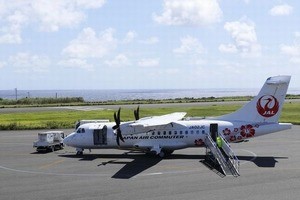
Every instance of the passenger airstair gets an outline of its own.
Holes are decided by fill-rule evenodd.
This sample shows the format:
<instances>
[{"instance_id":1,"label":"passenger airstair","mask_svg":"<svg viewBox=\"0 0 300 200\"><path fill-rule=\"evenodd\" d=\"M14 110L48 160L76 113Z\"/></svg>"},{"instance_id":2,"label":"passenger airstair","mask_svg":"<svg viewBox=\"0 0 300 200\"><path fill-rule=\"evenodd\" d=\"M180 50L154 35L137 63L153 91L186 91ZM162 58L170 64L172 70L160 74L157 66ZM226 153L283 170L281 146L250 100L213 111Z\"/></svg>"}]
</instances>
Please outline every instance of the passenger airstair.
<instances>
[{"instance_id":1,"label":"passenger airstair","mask_svg":"<svg viewBox=\"0 0 300 200\"><path fill-rule=\"evenodd\" d=\"M222 140L222 144L221 147L218 147L217 143L214 141L212 137L208 134L205 140L205 142L207 149L206 154L207 152L207 157L209 158L215 163L219 164L225 176L226 175L232 175L237 178L240 174L239 173L239 161L230 147L229 143L226 140L223 135L219 133L218 136Z\"/></svg>"}]
</instances>

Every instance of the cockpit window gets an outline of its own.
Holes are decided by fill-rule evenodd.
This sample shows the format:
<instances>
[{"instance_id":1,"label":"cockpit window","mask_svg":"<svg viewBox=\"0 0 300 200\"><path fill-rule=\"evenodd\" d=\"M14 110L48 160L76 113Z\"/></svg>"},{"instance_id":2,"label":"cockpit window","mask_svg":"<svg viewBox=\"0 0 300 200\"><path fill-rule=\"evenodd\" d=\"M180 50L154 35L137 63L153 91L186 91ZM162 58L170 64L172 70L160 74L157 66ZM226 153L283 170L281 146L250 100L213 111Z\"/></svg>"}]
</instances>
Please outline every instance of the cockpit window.
<instances>
[{"instance_id":1,"label":"cockpit window","mask_svg":"<svg viewBox=\"0 0 300 200\"><path fill-rule=\"evenodd\" d=\"M79 133L85 133L85 129L83 128L78 128L76 132Z\"/></svg>"}]
</instances>

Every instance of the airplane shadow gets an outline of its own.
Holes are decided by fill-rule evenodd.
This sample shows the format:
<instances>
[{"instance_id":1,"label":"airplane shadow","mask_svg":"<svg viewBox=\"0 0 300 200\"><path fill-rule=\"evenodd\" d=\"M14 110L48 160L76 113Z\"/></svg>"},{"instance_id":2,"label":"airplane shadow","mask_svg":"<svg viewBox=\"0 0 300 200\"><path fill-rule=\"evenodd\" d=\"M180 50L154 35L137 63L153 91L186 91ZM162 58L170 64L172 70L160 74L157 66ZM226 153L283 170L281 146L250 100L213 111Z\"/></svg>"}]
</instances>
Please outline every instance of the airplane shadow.
<instances>
[{"instance_id":1,"label":"airplane shadow","mask_svg":"<svg viewBox=\"0 0 300 200\"><path fill-rule=\"evenodd\" d=\"M163 159L152 155L146 155L143 153L133 153L130 152L122 154L96 154L74 155L59 155L60 157L75 158L80 160L78 161L92 161L98 159L110 159L109 161L98 163L98 167L117 164L118 165L124 165L119 171L114 174L111 178L118 179L129 179L158 164ZM188 160L200 160L200 162L221 177L225 176L221 170L220 166L214 164L208 161L207 160L205 155L191 155L173 154L164 159L177 160L183 159ZM249 161L255 163L259 167L275 167L275 165L278 161L275 159L288 159L288 157L276 157L270 156L258 157L246 156L237 156L239 160L244 160ZM121 161L121 159L129 159L132 161Z\"/></svg>"},{"instance_id":2,"label":"airplane shadow","mask_svg":"<svg viewBox=\"0 0 300 200\"><path fill-rule=\"evenodd\" d=\"M105 162L101 162L101 163L97 165L98 167L115 164L120 164L124 165L119 171L114 174L111 178L120 179L129 179L158 164L163 159L159 157L157 156L150 155L146 155L143 153L136 153L132 154L130 153L127 153L123 154L88 154L77 156L79 155L59 155L60 157L75 158L79 159L79 161L93 161L93 160L106 158L107 159L112 159L110 160ZM188 159L186 160L193 159L200 160L205 158L205 156L203 155L182 155L172 154L172 155L165 158L164 159L173 159L171 160L180 159ZM120 161L120 159L130 159L133 161Z\"/></svg>"},{"instance_id":3,"label":"airplane shadow","mask_svg":"<svg viewBox=\"0 0 300 200\"><path fill-rule=\"evenodd\" d=\"M288 157L277 157L269 156L265 156L259 157L261 156L256 157L250 156L238 156L236 157L240 160L243 160L252 162L258 166L258 167L269 168L274 168L276 164L278 159L288 159Z\"/></svg>"}]
</instances>

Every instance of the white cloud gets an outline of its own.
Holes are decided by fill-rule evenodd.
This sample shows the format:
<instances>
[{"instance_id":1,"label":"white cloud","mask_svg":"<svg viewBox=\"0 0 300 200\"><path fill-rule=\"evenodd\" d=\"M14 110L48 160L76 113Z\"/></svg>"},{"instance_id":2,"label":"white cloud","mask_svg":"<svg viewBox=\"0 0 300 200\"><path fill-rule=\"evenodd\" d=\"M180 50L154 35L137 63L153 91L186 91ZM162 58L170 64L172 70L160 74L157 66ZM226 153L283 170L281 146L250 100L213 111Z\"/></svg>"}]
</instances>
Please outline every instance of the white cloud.
<instances>
[{"instance_id":1,"label":"white cloud","mask_svg":"<svg viewBox=\"0 0 300 200\"><path fill-rule=\"evenodd\" d=\"M161 24L172 25L207 25L215 23L220 21L222 17L222 11L219 6L217 0L184 0L186 1L180 0L164 0L163 11L161 15L153 14L153 19L157 22Z\"/></svg>"},{"instance_id":2,"label":"white cloud","mask_svg":"<svg viewBox=\"0 0 300 200\"><path fill-rule=\"evenodd\" d=\"M84 28L78 35L75 39L70 41L68 46L63 49L61 53L65 56L65 60L60 61L60 64L68 67L76 67L90 71L94 71L94 66L91 64L89 64L87 59L99 59L103 58L111 53L117 46L117 39L113 35L115 31L111 27L97 34L92 28Z\"/></svg>"},{"instance_id":3,"label":"white cloud","mask_svg":"<svg viewBox=\"0 0 300 200\"><path fill-rule=\"evenodd\" d=\"M141 40L140 43L145 44L151 45L154 44L158 43L159 41L158 37L153 37L155 36L148 38L144 40Z\"/></svg>"},{"instance_id":4,"label":"white cloud","mask_svg":"<svg viewBox=\"0 0 300 200\"><path fill-rule=\"evenodd\" d=\"M73 58L69 58L71 59L61 60L58 64L66 67L75 68L79 68L84 69L88 71L94 71L94 67L90 64L87 63L87 60L83 59Z\"/></svg>"},{"instance_id":5,"label":"white cloud","mask_svg":"<svg viewBox=\"0 0 300 200\"><path fill-rule=\"evenodd\" d=\"M274 6L273 8L269 10L269 14L273 16L279 16L290 15L293 11L293 7L287 4L282 4L280 5Z\"/></svg>"},{"instance_id":6,"label":"white cloud","mask_svg":"<svg viewBox=\"0 0 300 200\"><path fill-rule=\"evenodd\" d=\"M6 64L6 62L0 61L0 69L4 67Z\"/></svg>"},{"instance_id":7,"label":"white cloud","mask_svg":"<svg viewBox=\"0 0 300 200\"><path fill-rule=\"evenodd\" d=\"M84 14L84 9L94 9L99 8L103 5L105 1L103 0L57 0L47 1L49 0L40 0L38 1L32 1L32 8L35 15L40 25L41 30L46 31L58 31L60 28L69 27L67 28L76 26L82 22L86 17L85 12Z\"/></svg>"},{"instance_id":8,"label":"white cloud","mask_svg":"<svg viewBox=\"0 0 300 200\"><path fill-rule=\"evenodd\" d=\"M295 31L297 32L294 32L294 36L297 38L300 38L300 32L299 31Z\"/></svg>"},{"instance_id":9,"label":"white cloud","mask_svg":"<svg viewBox=\"0 0 300 200\"><path fill-rule=\"evenodd\" d=\"M137 33L134 31L131 31L127 32L127 33L124 40L123 39L123 43L126 43L124 44L130 43L133 39L137 37Z\"/></svg>"},{"instance_id":10,"label":"white cloud","mask_svg":"<svg viewBox=\"0 0 300 200\"><path fill-rule=\"evenodd\" d=\"M286 55L290 57L290 62L293 63L300 64L300 44L296 44L292 45L281 45L280 48L281 52Z\"/></svg>"},{"instance_id":11,"label":"white cloud","mask_svg":"<svg viewBox=\"0 0 300 200\"><path fill-rule=\"evenodd\" d=\"M8 61L9 65L16 69L15 70L15 71L20 73L35 72L44 72L48 71L48 68L51 62L47 56L39 55L33 55L29 53L19 53L14 56L11 56Z\"/></svg>"},{"instance_id":12,"label":"white cloud","mask_svg":"<svg viewBox=\"0 0 300 200\"><path fill-rule=\"evenodd\" d=\"M138 62L138 66L145 67L151 67L158 66L159 64L159 59L157 58L152 58L150 59L142 59L139 61Z\"/></svg>"},{"instance_id":13,"label":"white cloud","mask_svg":"<svg viewBox=\"0 0 300 200\"><path fill-rule=\"evenodd\" d=\"M22 12L16 11L15 12L8 16L7 19L8 24L7 26L3 26L0 30L0 44L19 44L22 42L21 33L21 29L23 25L27 23L28 19L26 15L25 16Z\"/></svg>"},{"instance_id":14,"label":"white cloud","mask_svg":"<svg viewBox=\"0 0 300 200\"><path fill-rule=\"evenodd\" d=\"M79 8L80 7L83 6L84 8L89 9L95 9L99 8L103 6L106 0L76 0L75 2ZM71 0L73 1L75 0Z\"/></svg>"},{"instance_id":15,"label":"white cloud","mask_svg":"<svg viewBox=\"0 0 300 200\"><path fill-rule=\"evenodd\" d=\"M223 53L237 53L238 51L235 45L231 44L221 44L219 47L219 51Z\"/></svg>"},{"instance_id":16,"label":"white cloud","mask_svg":"<svg viewBox=\"0 0 300 200\"><path fill-rule=\"evenodd\" d=\"M40 28L42 31L57 31L62 27L72 27L76 26L82 21L85 19L85 15L71 3L67 1L56 1L41 0L37 1L33 1L32 6L33 12L34 10L36 17L37 15L37 20L39 20Z\"/></svg>"},{"instance_id":17,"label":"white cloud","mask_svg":"<svg viewBox=\"0 0 300 200\"><path fill-rule=\"evenodd\" d=\"M67 47L63 49L62 53L67 56L73 58L101 58L108 54L114 49L116 48L117 42L113 35L114 34L114 30L110 28L107 29L97 35L95 31L91 28L84 28L77 38L71 41Z\"/></svg>"},{"instance_id":18,"label":"white cloud","mask_svg":"<svg viewBox=\"0 0 300 200\"><path fill-rule=\"evenodd\" d=\"M22 43L22 40L21 35L19 31L13 31L9 29L11 28L8 28L8 29L0 31L0 44L18 44Z\"/></svg>"},{"instance_id":19,"label":"white cloud","mask_svg":"<svg viewBox=\"0 0 300 200\"><path fill-rule=\"evenodd\" d=\"M258 42L255 29L255 24L247 19L244 18L238 21L228 22L225 23L224 28L227 32L229 32L234 41L234 44L221 44L218 49L222 52L232 52L230 53L239 52L242 56L249 57L257 57L261 55L261 46Z\"/></svg>"},{"instance_id":20,"label":"white cloud","mask_svg":"<svg viewBox=\"0 0 300 200\"><path fill-rule=\"evenodd\" d=\"M109 60L105 61L105 65L106 64L110 66L117 66L119 67L126 66L130 65L130 62L128 58L123 54L120 54L116 56L113 60Z\"/></svg>"},{"instance_id":21,"label":"white cloud","mask_svg":"<svg viewBox=\"0 0 300 200\"><path fill-rule=\"evenodd\" d=\"M0 43L17 44L22 42L21 34L23 29L30 24L37 24L41 31L57 31L62 28L71 28L79 25L82 21L86 19L85 10L90 9L96 9L102 7L106 0L40 0L36 1L30 0L10 0L8 4L6 0L0 0L0 19L2 27L0 30Z\"/></svg>"},{"instance_id":22,"label":"white cloud","mask_svg":"<svg viewBox=\"0 0 300 200\"><path fill-rule=\"evenodd\" d=\"M173 49L173 52L179 54L193 53L200 54L204 53L205 51L204 47L202 45L197 38L191 36L187 36L185 37L180 39L181 43L181 46L177 48Z\"/></svg>"}]
</instances>

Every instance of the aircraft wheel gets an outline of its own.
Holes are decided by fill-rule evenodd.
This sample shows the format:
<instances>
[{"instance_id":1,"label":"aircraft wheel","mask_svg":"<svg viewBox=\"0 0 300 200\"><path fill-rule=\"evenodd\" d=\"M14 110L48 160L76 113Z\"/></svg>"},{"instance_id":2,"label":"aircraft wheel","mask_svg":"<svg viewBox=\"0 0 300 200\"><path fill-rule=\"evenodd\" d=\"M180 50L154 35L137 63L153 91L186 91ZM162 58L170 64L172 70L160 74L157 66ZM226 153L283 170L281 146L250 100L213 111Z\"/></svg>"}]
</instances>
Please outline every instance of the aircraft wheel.
<instances>
[{"instance_id":1,"label":"aircraft wheel","mask_svg":"<svg viewBox=\"0 0 300 200\"><path fill-rule=\"evenodd\" d=\"M84 149L80 148L76 148L76 155L83 155L83 153Z\"/></svg>"},{"instance_id":2,"label":"aircraft wheel","mask_svg":"<svg viewBox=\"0 0 300 200\"><path fill-rule=\"evenodd\" d=\"M162 151L158 154L160 158L164 158L166 154L164 153L166 152Z\"/></svg>"},{"instance_id":3,"label":"aircraft wheel","mask_svg":"<svg viewBox=\"0 0 300 200\"><path fill-rule=\"evenodd\" d=\"M165 150L164 153L165 151L165 156L169 156L175 151L173 150Z\"/></svg>"}]
</instances>

